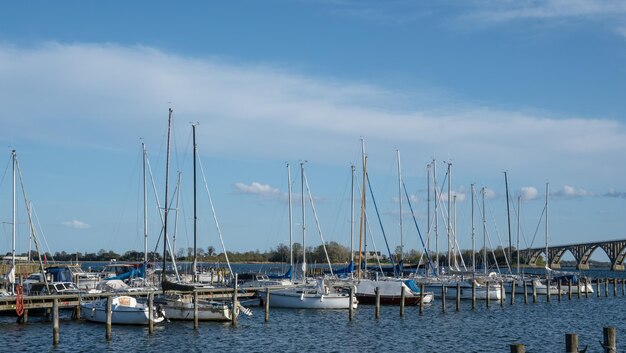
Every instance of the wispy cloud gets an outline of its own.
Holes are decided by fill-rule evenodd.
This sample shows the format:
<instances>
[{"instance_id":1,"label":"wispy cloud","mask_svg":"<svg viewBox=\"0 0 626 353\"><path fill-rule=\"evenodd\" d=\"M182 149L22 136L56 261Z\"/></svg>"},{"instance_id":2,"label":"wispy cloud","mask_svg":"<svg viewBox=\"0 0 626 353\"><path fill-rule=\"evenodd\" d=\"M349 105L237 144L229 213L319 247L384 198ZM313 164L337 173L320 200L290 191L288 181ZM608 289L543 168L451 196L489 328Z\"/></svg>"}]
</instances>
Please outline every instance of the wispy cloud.
<instances>
[{"instance_id":1,"label":"wispy cloud","mask_svg":"<svg viewBox=\"0 0 626 353\"><path fill-rule=\"evenodd\" d=\"M406 98L408 92L396 92L372 85L304 75L290 70L256 65L232 64L217 58L194 59L169 54L150 48L109 45L49 43L35 48L19 48L0 45L0 81L11 85L0 85L4 114L0 117L5 135L19 140L49 144L70 143L102 148L131 149L139 136L163 136L168 102L173 102L175 120L204 122L198 130L198 139L209 143L206 149L221 157L272 158L283 160L309 159L341 164L353 160L360 135L366 137L371 160L391 147L452 155L458 161L475 161L468 173L488 168L527 169L531 164L534 171L556 170L551 178L561 175L579 175L581 170L593 170L620 158L626 147L626 129L620 121L590 117L563 117L550 114L472 105L443 97L420 107L398 109L397 95ZM623 167L615 165L607 177L626 173ZM261 182L256 186L248 185L248 192L263 190ZM554 160L560 161L558 169L554 167Z\"/></svg>"},{"instance_id":2,"label":"wispy cloud","mask_svg":"<svg viewBox=\"0 0 626 353\"><path fill-rule=\"evenodd\" d=\"M551 193L553 196L562 197L581 197L594 196L594 194L593 193L581 188L576 188L572 186L568 185L564 185L562 189L557 190Z\"/></svg>"},{"instance_id":3,"label":"wispy cloud","mask_svg":"<svg viewBox=\"0 0 626 353\"><path fill-rule=\"evenodd\" d=\"M86 229L90 228L90 225L81 221L75 220L70 221L62 222L62 226L63 225L70 228L77 229Z\"/></svg>"},{"instance_id":4,"label":"wispy cloud","mask_svg":"<svg viewBox=\"0 0 626 353\"><path fill-rule=\"evenodd\" d=\"M261 197L270 198L274 198L281 197L282 193L278 189L274 188L267 184L263 184L258 182L253 182L249 184L239 182L234 184L234 187L240 192L246 194L250 194Z\"/></svg>"},{"instance_id":5,"label":"wispy cloud","mask_svg":"<svg viewBox=\"0 0 626 353\"><path fill-rule=\"evenodd\" d=\"M487 1L478 0L466 2L466 12L459 16L462 20L478 23L499 25L511 22L531 21L537 23L558 25L575 23L582 21L595 23L623 36L623 29L626 24L626 2L619 0L545 0L541 1L529 0L523 0L511 1L507 0L497 1Z\"/></svg>"}]
</instances>

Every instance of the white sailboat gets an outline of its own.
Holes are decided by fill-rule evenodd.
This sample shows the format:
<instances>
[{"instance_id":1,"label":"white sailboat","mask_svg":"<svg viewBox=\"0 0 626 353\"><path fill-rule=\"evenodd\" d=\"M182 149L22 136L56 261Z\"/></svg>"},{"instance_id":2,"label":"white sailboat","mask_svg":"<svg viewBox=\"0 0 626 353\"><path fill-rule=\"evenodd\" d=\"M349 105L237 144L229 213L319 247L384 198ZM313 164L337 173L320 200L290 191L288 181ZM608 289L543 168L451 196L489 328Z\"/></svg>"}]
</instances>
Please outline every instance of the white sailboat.
<instances>
[{"instance_id":1,"label":"white sailboat","mask_svg":"<svg viewBox=\"0 0 626 353\"><path fill-rule=\"evenodd\" d=\"M270 296L269 305L273 307L303 309L342 309L357 308L357 303L356 297L351 298L349 292L345 291L341 288L330 286L323 279L319 279L312 282L307 282L306 277L306 224L304 194L304 163L301 162L302 204L302 232L303 240L302 244L303 258L303 262L302 266L304 283L298 286L279 290L270 291Z\"/></svg>"},{"instance_id":2,"label":"white sailboat","mask_svg":"<svg viewBox=\"0 0 626 353\"><path fill-rule=\"evenodd\" d=\"M136 298L122 295L112 297L111 314L111 324L148 325L150 321L150 315L149 306L144 303L138 303ZM88 321L103 323L107 323L107 298L102 299L89 302L83 302L80 304L81 310L81 317ZM165 318L162 311L158 307L153 307L152 320L155 323L162 322Z\"/></svg>"}]
</instances>

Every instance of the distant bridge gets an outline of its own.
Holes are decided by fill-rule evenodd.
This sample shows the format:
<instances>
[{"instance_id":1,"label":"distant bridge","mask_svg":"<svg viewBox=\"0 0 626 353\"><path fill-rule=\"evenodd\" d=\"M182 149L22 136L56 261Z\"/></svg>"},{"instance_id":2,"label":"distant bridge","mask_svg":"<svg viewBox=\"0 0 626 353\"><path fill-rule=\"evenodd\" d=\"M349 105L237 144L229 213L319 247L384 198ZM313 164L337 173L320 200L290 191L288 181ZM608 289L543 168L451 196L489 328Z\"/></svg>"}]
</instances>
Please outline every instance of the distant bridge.
<instances>
[{"instance_id":1,"label":"distant bridge","mask_svg":"<svg viewBox=\"0 0 626 353\"><path fill-rule=\"evenodd\" d=\"M548 247L549 267L553 269L559 269L561 259L568 250L572 254L577 262L577 268L582 270L589 269L589 260L594 251L599 248L603 249L608 256L611 262L611 269L615 271L625 271L625 266L624 261L626 257L626 240L613 240L609 241L605 241L589 243L554 246ZM520 250L520 254L527 254L528 265L535 266L540 255L546 253L546 247Z\"/></svg>"}]
</instances>

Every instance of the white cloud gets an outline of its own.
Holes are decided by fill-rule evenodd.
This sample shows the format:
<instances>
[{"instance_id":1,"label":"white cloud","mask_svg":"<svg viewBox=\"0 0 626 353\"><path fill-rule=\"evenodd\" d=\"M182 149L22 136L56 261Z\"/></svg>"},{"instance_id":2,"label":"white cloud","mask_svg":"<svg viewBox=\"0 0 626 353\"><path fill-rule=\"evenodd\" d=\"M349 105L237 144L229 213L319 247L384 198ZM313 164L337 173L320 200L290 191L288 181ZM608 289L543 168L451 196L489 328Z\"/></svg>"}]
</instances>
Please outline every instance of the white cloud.
<instances>
[{"instance_id":1,"label":"white cloud","mask_svg":"<svg viewBox=\"0 0 626 353\"><path fill-rule=\"evenodd\" d=\"M497 193L494 190L487 188L484 189L485 198L488 199L493 199L497 197Z\"/></svg>"},{"instance_id":2,"label":"white cloud","mask_svg":"<svg viewBox=\"0 0 626 353\"><path fill-rule=\"evenodd\" d=\"M262 197L278 197L282 195L279 189L274 188L267 184L263 184L256 182L252 182L250 185L239 182L234 185L237 190L243 193L247 194L251 194Z\"/></svg>"},{"instance_id":3,"label":"white cloud","mask_svg":"<svg viewBox=\"0 0 626 353\"><path fill-rule=\"evenodd\" d=\"M90 225L80 221L76 220L74 220L70 221L62 222L62 226L63 225L70 228L77 229L86 229L90 228Z\"/></svg>"},{"instance_id":4,"label":"white cloud","mask_svg":"<svg viewBox=\"0 0 626 353\"><path fill-rule=\"evenodd\" d=\"M563 188L552 193L554 196L567 197L579 197L594 196L594 194L584 189L580 188L576 188L572 186L568 185L564 185Z\"/></svg>"},{"instance_id":5,"label":"white cloud","mask_svg":"<svg viewBox=\"0 0 626 353\"><path fill-rule=\"evenodd\" d=\"M617 18L626 14L626 2L619 0L546 0L542 1L528 0L516 0L518 1L484 2L472 2L473 10L469 16L486 21L499 22L528 19L555 19L578 18Z\"/></svg>"},{"instance_id":6,"label":"white cloud","mask_svg":"<svg viewBox=\"0 0 626 353\"><path fill-rule=\"evenodd\" d=\"M168 54L151 48L108 45L51 43L26 49L0 45L0 82L11 82L0 86L4 113L0 119L6 136L18 141L51 144L69 143L104 148L133 149L138 137L164 136L168 102L173 102L175 121L202 121L197 132L200 148L222 158L270 158L284 160L306 159L341 165L354 160L360 136L366 136L368 152L374 161L382 159L374 157L393 146L404 150L421 151L424 159L432 152L453 156L456 161L473 161L463 171L467 173L494 169L526 169L531 164L534 171L555 171L551 179L564 175L583 175L585 171L606 168L607 161L618 160L626 147L626 129L620 121L607 119L551 116L547 113L507 110L463 104L443 97L427 106L417 103L421 108L398 108L398 98L417 93L395 92L371 85L303 75L288 70L256 65L232 64L216 58L195 59ZM611 172L603 173L605 178L625 174L624 168L615 164ZM553 163L560 160L558 169Z\"/></svg>"},{"instance_id":7,"label":"white cloud","mask_svg":"<svg viewBox=\"0 0 626 353\"><path fill-rule=\"evenodd\" d=\"M528 187L523 187L520 189L520 193L523 200L533 200L537 198L539 193L538 192L537 188L530 186L526 186Z\"/></svg>"}]
</instances>

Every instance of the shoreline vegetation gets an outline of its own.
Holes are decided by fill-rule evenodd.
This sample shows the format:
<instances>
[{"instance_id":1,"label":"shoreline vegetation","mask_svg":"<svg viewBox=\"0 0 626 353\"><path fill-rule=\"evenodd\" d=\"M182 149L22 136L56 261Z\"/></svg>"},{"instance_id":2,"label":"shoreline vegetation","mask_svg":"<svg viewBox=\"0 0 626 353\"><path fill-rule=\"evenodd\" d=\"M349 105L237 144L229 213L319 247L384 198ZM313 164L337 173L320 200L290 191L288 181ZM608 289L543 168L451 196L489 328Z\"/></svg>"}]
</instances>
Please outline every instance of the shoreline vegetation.
<instances>
[{"instance_id":1,"label":"shoreline vegetation","mask_svg":"<svg viewBox=\"0 0 626 353\"><path fill-rule=\"evenodd\" d=\"M128 262L141 262L144 258L144 251L129 250L122 254L109 250L101 249L97 252L77 252L69 253L65 251L41 254L44 262L109 262L113 261ZM231 263L256 263L263 264L288 263L290 256L289 245L280 244L275 248L265 251L227 252L228 258ZM327 264L326 253L332 264L345 265L350 261L350 249L335 242L327 242L325 245L326 251L322 245L315 247L307 247L307 262L311 264ZM226 257L224 253L217 253L213 245L205 248L196 249L197 258L198 262L213 263L226 263ZM422 253L414 250L404 253L400 258L400 251L399 246L392 256L395 264L402 257L405 266L415 267L415 264L421 263L423 268L424 258ZM489 254L488 267L495 267L496 263L501 268L507 268L505 254L508 248L499 247L494 250L488 249ZM388 255L377 252L367 252L368 263L380 263L387 266L392 265ZM193 262L194 248L179 248L176 254L177 261L186 262ZM299 263L301 259L302 247L300 243L293 243L294 262ZM610 263L591 260L589 264L592 269L610 268ZM533 268L544 267L544 263L539 259L537 266L525 266L524 251L520 250L520 266ZM158 252L148 252L148 258L149 262L162 260L162 255ZM469 249L461 252L464 263L471 264L472 253ZM562 268L576 268L576 261L562 260L560 263ZM482 249L475 251L475 257L477 261L476 267L482 267ZM439 253L439 260L443 267L447 262L446 253ZM15 254L21 260L28 260L28 253ZM517 251L512 248L513 260L511 265L515 267ZM3 257L4 264L11 259L11 253L7 252ZM39 255L32 250L30 258L35 262ZM431 259L435 255L431 253Z\"/></svg>"}]
</instances>

